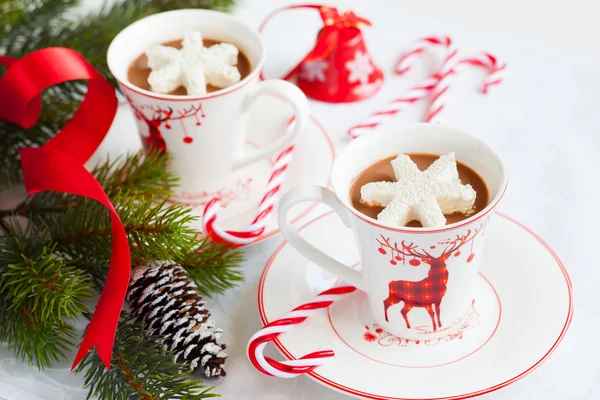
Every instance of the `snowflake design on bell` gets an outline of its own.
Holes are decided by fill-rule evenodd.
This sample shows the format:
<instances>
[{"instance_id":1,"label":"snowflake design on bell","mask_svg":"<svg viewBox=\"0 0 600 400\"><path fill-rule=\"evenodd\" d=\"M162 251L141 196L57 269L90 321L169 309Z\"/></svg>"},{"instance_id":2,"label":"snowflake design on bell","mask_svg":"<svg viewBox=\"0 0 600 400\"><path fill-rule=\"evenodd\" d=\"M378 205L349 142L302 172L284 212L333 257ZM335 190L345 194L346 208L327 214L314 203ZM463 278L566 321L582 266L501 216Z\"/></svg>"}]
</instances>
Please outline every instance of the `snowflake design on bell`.
<instances>
[{"instance_id":1,"label":"snowflake design on bell","mask_svg":"<svg viewBox=\"0 0 600 400\"><path fill-rule=\"evenodd\" d=\"M350 74L348 80L350 83L359 82L362 84L366 84L370 75L374 70L369 57L367 54L360 51L356 51L354 59L345 63L345 67L346 67Z\"/></svg>"},{"instance_id":2,"label":"snowflake design on bell","mask_svg":"<svg viewBox=\"0 0 600 400\"><path fill-rule=\"evenodd\" d=\"M329 64L326 60L319 60L317 61L307 62L302 65L301 76L304 80L311 81L325 82L325 70L328 68Z\"/></svg>"}]
</instances>

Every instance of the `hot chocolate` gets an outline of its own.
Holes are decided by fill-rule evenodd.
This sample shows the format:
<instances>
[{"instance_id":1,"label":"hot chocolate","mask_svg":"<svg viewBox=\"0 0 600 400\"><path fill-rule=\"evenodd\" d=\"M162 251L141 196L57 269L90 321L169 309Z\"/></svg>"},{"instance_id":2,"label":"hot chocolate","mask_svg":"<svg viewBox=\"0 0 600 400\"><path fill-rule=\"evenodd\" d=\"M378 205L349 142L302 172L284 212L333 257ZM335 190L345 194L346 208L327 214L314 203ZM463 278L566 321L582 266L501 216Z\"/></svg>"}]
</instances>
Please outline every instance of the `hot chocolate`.
<instances>
[{"instance_id":1,"label":"hot chocolate","mask_svg":"<svg viewBox=\"0 0 600 400\"><path fill-rule=\"evenodd\" d=\"M151 84L147 81L152 71L148 66L148 58L146 54L142 54L131 64L128 70L128 79L132 84L145 90L152 91ZM241 80L248 76L252 69L249 59L240 51L237 58L237 64L236 66L240 74ZM163 43L164 47L165 46L181 49L183 40L184 39L180 39ZM180 86L167 94L172 95L188 95L186 87ZM203 46L208 47L221 43L221 42L209 39L203 39ZM210 93L222 89L209 84L208 84L206 86L206 91Z\"/></svg>"},{"instance_id":2,"label":"hot chocolate","mask_svg":"<svg viewBox=\"0 0 600 400\"><path fill-rule=\"evenodd\" d=\"M373 182L394 182L396 179L391 162L398 156L393 156L382 160L375 163L360 173L353 183L350 192L350 196L351 202L354 208L363 214L375 219L383 211L384 207L368 205L361 199L361 189L367 184ZM489 202L489 193L485 183L481 177L473 170L460 162L456 162L460 180L463 185L471 185L476 194L475 201L472 208L466 213L458 213L446 214L446 224L454 223L466 219L485 208ZM438 159L439 155L417 153L419 154L407 154L422 172L426 170L432 163ZM420 227L423 225L418 221L411 221L404 226L415 227Z\"/></svg>"}]
</instances>

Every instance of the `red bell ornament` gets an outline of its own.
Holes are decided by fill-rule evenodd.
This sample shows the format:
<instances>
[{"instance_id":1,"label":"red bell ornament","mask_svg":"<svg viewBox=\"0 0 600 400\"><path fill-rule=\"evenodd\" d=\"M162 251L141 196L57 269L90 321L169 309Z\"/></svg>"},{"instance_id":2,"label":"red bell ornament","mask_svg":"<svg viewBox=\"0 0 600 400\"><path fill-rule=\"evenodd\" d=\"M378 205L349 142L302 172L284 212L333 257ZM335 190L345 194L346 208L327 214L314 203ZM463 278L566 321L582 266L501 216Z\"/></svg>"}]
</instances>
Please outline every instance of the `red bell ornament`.
<instances>
[{"instance_id":1,"label":"red bell ornament","mask_svg":"<svg viewBox=\"0 0 600 400\"><path fill-rule=\"evenodd\" d=\"M287 74L282 78L286 80L295 79L297 86L309 97L317 100L334 103L354 102L370 97L378 91L383 83L383 73L379 67L373 60L367 49L361 30L362 26L372 26L369 21L356 15L350 10L340 15L337 9L332 7L313 5L297 5L276 10L267 17L258 30L262 32L265 25L274 15L286 10L306 8L318 10L324 25L318 34L314 48Z\"/></svg>"}]
</instances>

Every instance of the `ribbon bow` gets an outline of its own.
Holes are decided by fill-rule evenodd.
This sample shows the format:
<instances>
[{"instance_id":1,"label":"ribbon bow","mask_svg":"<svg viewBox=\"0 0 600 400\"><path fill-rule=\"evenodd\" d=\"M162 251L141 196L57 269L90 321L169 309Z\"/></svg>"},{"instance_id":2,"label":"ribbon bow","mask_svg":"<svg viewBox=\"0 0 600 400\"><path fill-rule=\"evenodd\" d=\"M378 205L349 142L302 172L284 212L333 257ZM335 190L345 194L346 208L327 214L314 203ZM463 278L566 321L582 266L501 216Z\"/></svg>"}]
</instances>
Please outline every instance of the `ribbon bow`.
<instances>
[{"instance_id":1,"label":"ribbon bow","mask_svg":"<svg viewBox=\"0 0 600 400\"><path fill-rule=\"evenodd\" d=\"M6 67L7 71L0 79L0 118L25 128L30 128L37 122L42 107L41 92L47 88L71 80L88 80L88 91L76 114L53 138L39 148L29 147L20 150L21 162L27 192L31 194L47 190L84 196L96 200L109 209L112 227L112 248L110 265L104 287L73 364L73 369L95 345L98 353L106 368L110 368L111 355L118 321L126 293L130 275L130 251L125 230L113 206L97 180L85 169L84 164L99 146L109 129L116 113L118 104L114 88L78 53L71 49L55 47L35 51L18 60L10 57L0 56L0 64Z\"/></svg>"},{"instance_id":2,"label":"ribbon bow","mask_svg":"<svg viewBox=\"0 0 600 400\"><path fill-rule=\"evenodd\" d=\"M361 17L356 16L352 10L345 11L340 17L338 10L336 8L326 7L320 7L319 11L325 25L328 26L335 26L339 28L361 28L361 26L371 26L370 21Z\"/></svg>"}]
</instances>

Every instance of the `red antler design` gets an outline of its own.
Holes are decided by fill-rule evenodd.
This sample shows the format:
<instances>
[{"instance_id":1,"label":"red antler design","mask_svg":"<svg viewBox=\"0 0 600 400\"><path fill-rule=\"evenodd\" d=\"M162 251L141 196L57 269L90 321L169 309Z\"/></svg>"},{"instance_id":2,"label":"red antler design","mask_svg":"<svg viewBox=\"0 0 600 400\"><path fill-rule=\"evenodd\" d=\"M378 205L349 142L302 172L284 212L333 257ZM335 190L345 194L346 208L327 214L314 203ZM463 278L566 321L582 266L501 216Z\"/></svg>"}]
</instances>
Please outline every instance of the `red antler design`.
<instances>
[{"instance_id":1,"label":"red antler design","mask_svg":"<svg viewBox=\"0 0 600 400\"><path fill-rule=\"evenodd\" d=\"M196 127L201 125L199 118L205 118L201 103L177 111L175 116L174 111L171 107L165 108L155 105L147 105L137 106L128 95L127 99L134 111L136 118L140 121L144 121L148 127L149 137L142 139L145 146L156 147L166 152L166 144L159 129L162 123L165 123L164 128L171 129L170 121L180 120L184 133L184 137L183 141L188 144L193 142L192 137L188 135L186 127L183 120L187 118L194 117L196 121L195 123ZM151 112L151 118L147 117L141 110L147 110Z\"/></svg>"},{"instance_id":2,"label":"red antler design","mask_svg":"<svg viewBox=\"0 0 600 400\"><path fill-rule=\"evenodd\" d=\"M206 116L205 115L202 109L202 106L203 105L199 104L195 106L194 105L189 108L190 109L185 109L178 111L178 117L174 118L172 118L173 120L182 119L193 116L198 115L196 114L201 113L200 117L204 118Z\"/></svg>"},{"instance_id":3,"label":"red antler design","mask_svg":"<svg viewBox=\"0 0 600 400\"><path fill-rule=\"evenodd\" d=\"M443 242L441 244L449 244L442 253L439 258L445 260L449 258L454 252L456 256L460 255L459 249L466 244L473 241L473 239L482 231L486 229L487 223L491 220L488 217L479 227L473 230L469 230L463 235L457 235L455 239ZM472 251L472 243L471 246L471 253L466 261L469 262L473 259L474 255Z\"/></svg>"},{"instance_id":4,"label":"red antler design","mask_svg":"<svg viewBox=\"0 0 600 400\"><path fill-rule=\"evenodd\" d=\"M422 261L426 262L432 258L432 256L424 250L418 251L418 246L411 243L407 245L403 240L399 248L398 243L391 244L389 239L381 235L381 238L376 239L380 246L378 251L382 254L387 254L386 248L391 251L391 255L390 264L396 265L398 261L405 261L405 257L413 257L413 260L409 261L409 265L418 266L421 262L417 259L425 259Z\"/></svg>"},{"instance_id":5,"label":"red antler design","mask_svg":"<svg viewBox=\"0 0 600 400\"><path fill-rule=\"evenodd\" d=\"M141 109L150 109L153 113L152 117L152 121L159 124L157 126L161 123L173 119L172 117L173 111L171 107L164 109L159 106L142 106Z\"/></svg>"}]
</instances>

